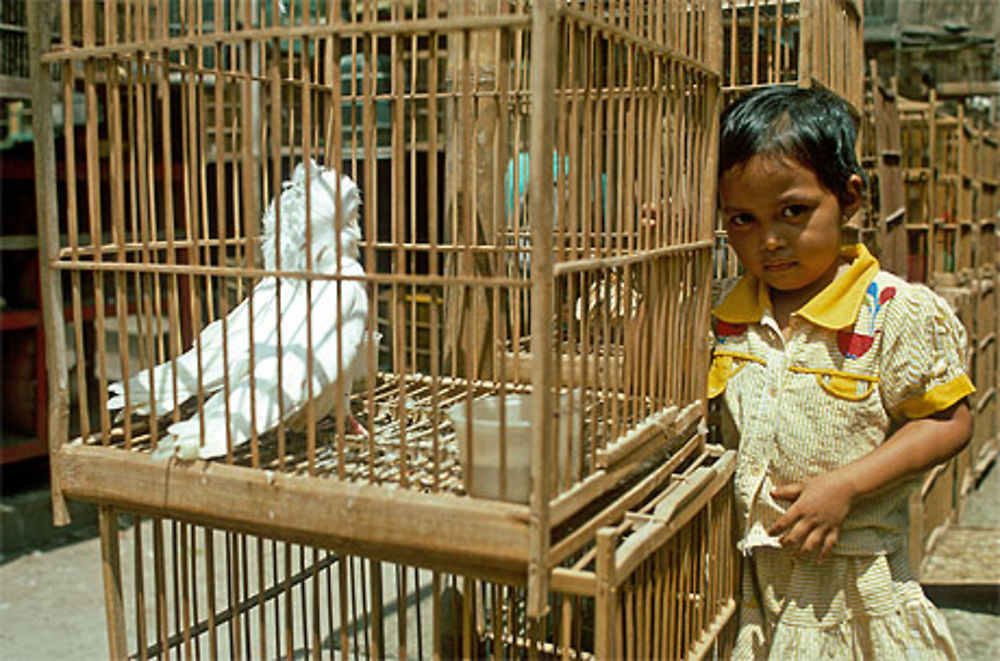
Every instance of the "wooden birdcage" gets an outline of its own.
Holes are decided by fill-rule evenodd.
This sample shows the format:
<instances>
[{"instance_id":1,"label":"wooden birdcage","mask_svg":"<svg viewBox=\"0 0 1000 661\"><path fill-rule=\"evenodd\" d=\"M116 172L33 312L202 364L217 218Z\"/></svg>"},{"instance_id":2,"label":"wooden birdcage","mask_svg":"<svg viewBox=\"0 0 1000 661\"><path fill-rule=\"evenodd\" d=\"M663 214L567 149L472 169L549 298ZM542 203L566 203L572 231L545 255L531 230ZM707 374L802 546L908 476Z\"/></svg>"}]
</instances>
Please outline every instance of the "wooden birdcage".
<instances>
[{"instance_id":1,"label":"wooden birdcage","mask_svg":"<svg viewBox=\"0 0 1000 661\"><path fill-rule=\"evenodd\" d=\"M545 658L594 659L617 658L724 658L733 641L739 561L732 533L734 452L711 446L697 456L691 443L638 486L639 500L615 519L603 521L589 544L556 569L546 617L536 622L527 615L524 584L485 580L482 576L433 571L175 519L149 518L101 507L102 556L106 566L117 569L109 583L109 633L112 658L166 658L181 653L187 658L266 658L321 655L336 658L520 658L527 654Z\"/></svg>"},{"instance_id":2,"label":"wooden birdcage","mask_svg":"<svg viewBox=\"0 0 1000 661\"><path fill-rule=\"evenodd\" d=\"M631 3L548 2L176 2L82 2L78 31L63 11L61 40L42 50L40 67L61 74L61 95L83 92L89 118L82 134L40 126L39 181L55 181L56 157L66 162L63 204L43 191L46 306L51 310L93 308L94 352L87 352L82 326L74 327L80 399L70 412L62 326L49 311L45 330L50 353L53 487L58 520L63 496L96 501L128 511L527 586L527 614L544 615L554 569L594 542L595 522L614 521L639 502L629 486L649 472L648 458L689 438L702 419L706 384L715 198L715 137L720 98L718 7L711 2L670 2L648 12ZM153 457L175 420L199 417L212 389L197 377L190 402L162 415L115 416L108 408L109 383L193 352L202 375L202 328L226 316L268 278L305 289L363 287L369 301L361 375L353 385L337 380L329 416L310 398L296 421L252 432L246 443L232 443L229 412L222 428L201 424L201 448L225 438L225 455L212 460ZM352 177L361 189L364 275L261 268L260 216L298 164L310 159ZM239 362L255 365L264 350L255 344L224 354L223 395ZM278 332L277 371L291 351L313 366L311 345L283 346ZM353 414L365 431L350 435L346 421ZM86 377L97 380L96 397L87 398ZM67 438L67 412L81 434ZM308 309L305 326L328 311ZM501 430L490 445L489 424ZM521 419L508 406L527 407Z\"/></svg>"},{"instance_id":3,"label":"wooden birdcage","mask_svg":"<svg viewBox=\"0 0 1000 661\"><path fill-rule=\"evenodd\" d=\"M772 84L817 85L831 90L846 100L860 113L863 106L863 13L861 0L723 0L724 51L723 56L724 75L723 88L730 99L752 89Z\"/></svg>"}]
</instances>

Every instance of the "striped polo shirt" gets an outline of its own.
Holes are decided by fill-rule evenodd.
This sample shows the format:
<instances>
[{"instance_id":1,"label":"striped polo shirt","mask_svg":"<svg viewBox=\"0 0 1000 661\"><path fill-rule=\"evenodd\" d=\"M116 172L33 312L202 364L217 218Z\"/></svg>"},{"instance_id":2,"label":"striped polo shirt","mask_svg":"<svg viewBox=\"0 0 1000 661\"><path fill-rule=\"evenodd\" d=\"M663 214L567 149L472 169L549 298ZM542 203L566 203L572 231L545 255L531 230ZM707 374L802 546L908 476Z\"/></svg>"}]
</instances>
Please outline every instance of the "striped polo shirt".
<instances>
[{"instance_id":1,"label":"striped polo shirt","mask_svg":"<svg viewBox=\"0 0 1000 661\"><path fill-rule=\"evenodd\" d=\"M885 271L862 245L845 248L845 256L853 261L837 278L791 317L789 338L785 340L772 314L767 285L752 276L743 277L715 310L715 341L709 380L709 398L721 396L738 436L739 458L735 481L738 510L744 527L740 547L745 552L755 547L780 547L779 540L765 532L790 503L773 499L769 492L776 486L798 482L845 465L877 448L900 424L947 408L975 390L965 371L966 332L945 301L923 285L911 284ZM851 555L889 553L901 548L906 525L906 498L917 481L912 479L883 490L855 504L844 523L832 552Z\"/></svg>"}]
</instances>

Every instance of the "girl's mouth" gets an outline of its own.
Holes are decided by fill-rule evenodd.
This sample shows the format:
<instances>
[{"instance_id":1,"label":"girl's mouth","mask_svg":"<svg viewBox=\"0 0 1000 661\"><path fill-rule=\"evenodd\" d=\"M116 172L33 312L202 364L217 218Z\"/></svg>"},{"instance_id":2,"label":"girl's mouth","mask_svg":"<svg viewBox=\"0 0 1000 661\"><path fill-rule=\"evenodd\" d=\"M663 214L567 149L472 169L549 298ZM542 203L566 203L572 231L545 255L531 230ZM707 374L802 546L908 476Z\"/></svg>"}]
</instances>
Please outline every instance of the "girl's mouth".
<instances>
[{"instance_id":1,"label":"girl's mouth","mask_svg":"<svg viewBox=\"0 0 1000 661\"><path fill-rule=\"evenodd\" d=\"M794 261L787 260L783 261L778 261L766 263L764 265L764 270L774 272L787 270L791 268L795 265Z\"/></svg>"}]
</instances>

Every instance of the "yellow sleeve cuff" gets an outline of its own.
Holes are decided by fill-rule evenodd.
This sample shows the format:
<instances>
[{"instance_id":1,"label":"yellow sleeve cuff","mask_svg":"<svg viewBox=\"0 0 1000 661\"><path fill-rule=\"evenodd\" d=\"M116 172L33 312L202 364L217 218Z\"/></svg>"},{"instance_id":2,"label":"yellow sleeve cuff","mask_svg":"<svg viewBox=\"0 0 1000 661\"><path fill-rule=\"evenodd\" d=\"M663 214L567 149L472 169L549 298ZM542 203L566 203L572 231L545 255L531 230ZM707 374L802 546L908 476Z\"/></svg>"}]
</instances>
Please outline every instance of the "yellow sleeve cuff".
<instances>
[{"instance_id":1,"label":"yellow sleeve cuff","mask_svg":"<svg viewBox=\"0 0 1000 661\"><path fill-rule=\"evenodd\" d=\"M902 403L900 408L903 414L910 419L919 419L948 408L976 390L968 375L962 374L950 381L936 386L927 392L917 397L912 398Z\"/></svg>"}]
</instances>

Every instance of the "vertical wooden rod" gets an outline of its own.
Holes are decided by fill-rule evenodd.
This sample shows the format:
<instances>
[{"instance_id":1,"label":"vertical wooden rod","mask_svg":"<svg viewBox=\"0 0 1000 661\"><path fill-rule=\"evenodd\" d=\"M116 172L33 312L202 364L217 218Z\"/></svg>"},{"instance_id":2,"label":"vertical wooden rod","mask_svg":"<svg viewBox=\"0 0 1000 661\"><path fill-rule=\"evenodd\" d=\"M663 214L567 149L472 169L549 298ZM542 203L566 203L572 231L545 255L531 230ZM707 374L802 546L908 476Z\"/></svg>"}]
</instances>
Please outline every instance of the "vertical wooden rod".
<instances>
[{"instance_id":1,"label":"vertical wooden rod","mask_svg":"<svg viewBox=\"0 0 1000 661\"><path fill-rule=\"evenodd\" d=\"M48 398L47 425L54 526L68 525L70 518L61 489L60 449L67 439L69 411L68 374L65 352L65 328L62 315L63 303L59 276L50 266L57 258L59 247L54 130L51 113L38 111L33 118L35 165L35 197L39 238L40 288L45 346ZM51 108L54 104L50 67L41 63L40 56L50 48L53 4L50 0L38 0L27 3L29 31L29 64L32 83L32 108Z\"/></svg>"},{"instance_id":2,"label":"vertical wooden rod","mask_svg":"<svg viewBox=\"0 0 1000 661\"><path fill-rule=\"evenodd\" d=\"M528 574L527 614L529 618L541 618L547 611L549 531L549 501L552 490L552 478L549 469L554 463L551 450L553 365L544 366L541 361L550 360L554 349L551 322L554 309L551 218L553 187L553 171L546 165L552 157L554 141L554 97L557 61L557 11L553 0L544 0L533 5L532 17L530 161L539 165L531 169L529 185L532 246L532 287L531 346L537 365L532 378L534 403L532 417L531 491L529 533L530 555Z\"/></svg>"}]
</instances>

